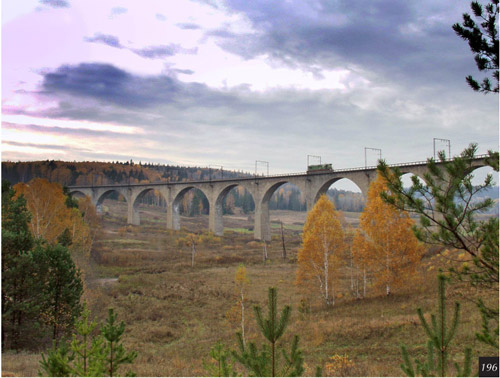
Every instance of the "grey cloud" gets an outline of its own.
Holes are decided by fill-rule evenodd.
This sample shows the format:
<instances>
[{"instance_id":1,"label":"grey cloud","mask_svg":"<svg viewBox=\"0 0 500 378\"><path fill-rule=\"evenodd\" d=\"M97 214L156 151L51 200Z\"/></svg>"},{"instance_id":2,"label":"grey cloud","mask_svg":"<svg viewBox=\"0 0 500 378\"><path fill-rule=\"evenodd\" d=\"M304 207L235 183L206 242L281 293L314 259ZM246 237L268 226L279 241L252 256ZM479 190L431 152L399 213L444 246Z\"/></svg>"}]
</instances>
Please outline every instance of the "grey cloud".
<instances>
[{"instance_id":1,"label":"grey cloud","mask_svg":"<svg viewBox=\"0 0 500 378\"><path fill-rule=\"evenodd\" d=\"M221 47L248 59L265 54L287 65L309 70L317 66L327 69L360 67L368 72L376 72L380 80L392 80L426 84L438 80L447 85L463 85L463 78L470 70L474 70L474 63L465 44L454 35L450 25L461 19L460 12L453 1L436 4L430 1L415 2L403 2L395 0L381 0L365 2L352 2L348 0L307 2L298 0L283 2L226 0L228 10L245 15L255 29L254 33L236 33L224 28L208 31L207 36L216 37ZM429 13L435 17L430 21Z\"/></svg>"},{"instance_id":2,"label":"grey cloud","mask_svg":"<svg viewBox=\"0 0 500 378\"><path fill-rule=\"evenodd\" d=\"M70 3L66 0L40 0L41 5L42 4L56 8L65 8L70 7Z\"/></svg>"},{"instance_id":3,"label":"grey cloud","mask_svg":"<svg viewBox=\"0 0 500 378\"><path fill-rule=\"evenodd\" d=\"M75 96L94 99L104 103L116 104L122 106L140 107L145 106L149 107L161 104L177 103L179 105L187 106L186 102L198 102L207 106L222 106L231 101L229 97L220 92L209 89L206 85L197 83L184 83L174 78L165 75L151 76L136 76L109 64L91 63L83 63L75 66L63 65L53 72L43 73L42 93L55 95L60 94L69 94Z\"/></svg>"},{"instance_id":4,"label":"grey cloud","mask_svg":"<svg viewBox=\"0 0 500 378\"><path fill-rule=\"evenodd\" d=\"M189 69L172 69L173 72L187 75L190 75L194 74L194 71Z\"/></svg>"},{"instance_id":5,"label":"grey cloud","mask_svg":"<svg viewBox=\"0 0 500 378\"><path fill-rule=\"evenodd\" d=\"M112 17L115 16L127 13L128 11L128 9L123 7L115 7L111 9L111 15Z\"/></svg>"},{"instance_id":6,"label":"grey cloud","mask_svg":"<svg viewBox=\"0 0 500 378\"><path fill-rule=\"evenodd\" d=\"M129 134L117 133L117 132L101 130L94 130L83 128L68 128L56 126L53 127L36 125L32 124L21 124L6 122L2 122L2 127L6 129L18 130L23 131L29 131L41 133L49 135L57 135L61 136L70 135L74 137L86 137L90 138L95 137L102 137L104 136L115 137L119 136L123 138L137 138ZM5 144L5 141L1 142Z\"/></svg>"},{"instance_id":7,"label":"grey cloud","mask_svg":"<svg viewBox=\"0 0 500 378\"><path fill-rule=\"evenodd\" d=\"M71 150L71 151L75 150L85 152L90 152L93 150L82 148L77 148L66 146L57 145L43 144L28 143L24 143L9 141L4 141L1 143L8 145L20 147L31 147L43 149L62 150Z\"/></svg>"},{"instance_id":8,"label":"grey cloud","mask_svg":"<svg viewBox=\"0 0 500 378\"><path fill-rule=\"evenodd\" d=\"M197 53L197 48L191 49L186 49L177 44L150 46L138 49L125 47L120 42L119 37L107 34L97 33L92 37L86 37L83 39L87 42L104 44L108 46L121 49L125 48L142 57L148 59L160 59L176 55L180 53L195 54Z\"/></svg>"},{"instance_id":9,"label":"grey cloud","mask_svg":"<svg viewBox=\"0 0 500 378\"><path fill-rule=\"evenodd\" d=\"M88 42L96 43L100 43L116 48L120 48L120 49L124 47L120 42L118 37L111 35L99 33L97 33L92 37L85 37L84 40Z\"/></svg>"},{"instance_id":10,"label":"grey cloud","mask_svg":"<svg viewBox=\"0 0 500 378\"><path fill-rule=\"evenodd\" d=\"M166 19L166 18L163 14L157 13L155 16L157 20L161 21L165 21Z\"/></svg>"},{"instance_id":11,"label":"grey cloud","mask_svg":"<svg viewBox=\"0 0 500 378\"><path fill-rule=\"evenodd\" d=\"M197 49L183 49L180 45L174 44L168 45L150 46L140 49L130 49L135 53L140 56L149 59L159 59L176 55L180 53L196 54Z\"/></svg>"},{"instance_id":12,"label":"grey cloud","mask_svg":"<svg viewBox=\"0 0 500 378\"><path fill-rule=\"evenodd\" d=\"M178 23L177 26L182 29L185 30L197 30L202 28L198 25L199 24L192 23Z\"/></svg>"},{"instance_id":13,"label":"grey cloud","mask_svg":"<svg viewBox=\"0 0 500 378\"><path fill-rule=\"evenodd\" d=\"M138 55L145 58L152 59L162 58L176 55L183 50L180 45L173 44L169 45L151 46L140 49L133 49L132 51Z\"/></svg>"},{"instance_id":14,"label":"grey cloud","mask_svg":"<svg viewBox=\"0 0 500 378\"><path fill-rule=\"evenodd\" d=\"M311 153L323 155L340 167L362 166L363 147L367 145L384 149L383 155L391 162L422 160L427 156L421 151L428 145L432 146L432 137L452 137L454 145L465 147L471 141L477 141L482 148L495 148L491 141L498 139L498 114L490 111L496 107L496 98L479 96L466 88L462 91L436 90L435 86L412 87L409 91L405 85L353 87L348 90L319 90L315 91L292 89L255 92L243 87L226 90L218 90L199 83L185 83L175 77L175 69L170 69L171 75L138 76L111 65L92 63L62 66L52 72L44 73L40 96L47 96L51 101L60 100L59 106L31 115L44 117L94 121L143 127L145 133L140 137L144 144L140 153L161 156L162 148L177 156L204 161L212 160L240 164L248 158L270 160L284 169L296 169L288 167L302 167L302 157ZM89 139L97 135L87 131Z\"/></svg>"}]
</instances>

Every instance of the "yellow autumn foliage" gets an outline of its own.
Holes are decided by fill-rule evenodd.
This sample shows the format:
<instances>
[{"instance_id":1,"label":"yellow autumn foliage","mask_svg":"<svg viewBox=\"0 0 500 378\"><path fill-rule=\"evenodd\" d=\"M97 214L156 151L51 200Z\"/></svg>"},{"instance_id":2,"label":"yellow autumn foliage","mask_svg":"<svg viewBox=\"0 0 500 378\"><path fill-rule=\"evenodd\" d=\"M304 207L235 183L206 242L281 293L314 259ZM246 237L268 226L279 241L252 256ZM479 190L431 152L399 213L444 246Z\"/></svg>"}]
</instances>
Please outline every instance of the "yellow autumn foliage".
<instances>
[{"instance_id":1,"label":"yellow autumn foliage","mask_svg":"<svg viewBox=\"0 0 500 378\"><path fill-rule=\"evenodd\" d=\"M27 183L19 183L14 186L17 195L23 194L27 202L27 207L32 215L30 226L31 232L35 238L42 238L46 240L50 243L55 243L64 230L72 226L72 211L65 204L65 197L61 185L49 182L44 179L36 178Z\"/></svg>"},{"instance_id":2,"label":"yellow autumn foliage","mask_svg":"<svg viewBox=\"0 0 500 378\"><path fill-rule=\"evenodd\" d=\"M424 248L418 241L413 233L411 228L414 223L406 212L401 211L383 201L379 194L386 189L386 183L383 177L379 176L370 186L366 206L360 218L360 225L354 237L352 249L356 263L371 273L374 285L385 289L386 294L390 294L391 289L408 285L416 273L416 269L424 252Z\"/></svg>"},{"instance_id":3,"label":"yellow autumn foliage","mask_svg":"<svg viewBox=\"0 0 500 378\"><path fill-rule=\"evenodd\" d=\"M339 268L341 255L346 248L346 244L344 240L344 232L340 220L339 214L335 209L333 204L326 195L322 195L308 215L304 227L302 248L298 252L298 266L296 282L317 292L327 305L333 305L335 301L335 284L336 272Z\"/></svg>"}]
</instances>

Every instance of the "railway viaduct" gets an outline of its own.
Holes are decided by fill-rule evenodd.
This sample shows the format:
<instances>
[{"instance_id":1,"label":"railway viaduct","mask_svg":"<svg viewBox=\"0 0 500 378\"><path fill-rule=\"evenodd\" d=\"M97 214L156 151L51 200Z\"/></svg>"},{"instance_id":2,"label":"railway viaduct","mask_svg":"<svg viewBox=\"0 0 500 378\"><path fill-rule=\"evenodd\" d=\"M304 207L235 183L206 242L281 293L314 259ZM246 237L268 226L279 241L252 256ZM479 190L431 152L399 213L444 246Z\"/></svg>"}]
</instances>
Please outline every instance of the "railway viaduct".
<instances>
[{"instance_id":1,"label":"railway viaduct","mask_svg":"<svg viewBox=\"0 0 500 378\"><path fill-rule=\"evenodd\" d=\"M128 206L128 215L127 220L128 224L140 225L140 219L138 207L141 198L149 191L156 190L164 197L167 203L167 229L179 230L180 226L179 204L186 192L194 188L198 189L207 197L209 204L209 230L217 235L223 235L223 225L222 208L225 197L233 187L242 186L251 194L255 203L254 238L260 240L271 241L271 235L269 209L269 202L276 189L286 183L291 183L298 187L305 196L307 212L312 208L321 195L325 193L332 184L343 178L349 179L359 187L365 198L370 184L377 177L376 167L364 167L312 173L302 173L268 176L260 176L202 181L137 184L103 185L99 186L73 186L69 187L71 194L80 193L89 197L95 206L100 205L107 195L112 192L117 192L125 198ZM427 169L426 162L415 162L390 165L399 168L403 174L412 174L422 178ZM487 155L482 155L475 158L473 165L474 169L484 166Z\"/></svg>"}]
</instances>

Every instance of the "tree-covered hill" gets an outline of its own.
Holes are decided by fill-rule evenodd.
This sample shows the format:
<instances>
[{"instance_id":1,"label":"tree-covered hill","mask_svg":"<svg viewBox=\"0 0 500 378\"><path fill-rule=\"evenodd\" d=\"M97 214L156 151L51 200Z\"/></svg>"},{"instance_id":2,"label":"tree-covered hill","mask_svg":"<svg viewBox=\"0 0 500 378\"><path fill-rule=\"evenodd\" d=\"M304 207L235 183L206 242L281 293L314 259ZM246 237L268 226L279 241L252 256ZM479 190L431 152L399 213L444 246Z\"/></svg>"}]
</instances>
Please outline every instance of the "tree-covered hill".
<instances>
[{"instance_id":1,"label":"tree-covered hill","mask_svg":"<svg viewBox=\"0 0 500 378\"><path fill-rule=\"evenodd\" d=\"M27 182L34 178L44 178L50 181L59 183L66 186L77 185L92 185L159 182L177 182L199 180L206 180L224 177L230 178L250 175L239 171L230 171L196 167L188 167L168 165L135 163L131 160L124 163L120 162L71 162L46 160L44 161L14 162L2 162L2 177L13 184L20 182Z\"/></svg>"}]
</instances>

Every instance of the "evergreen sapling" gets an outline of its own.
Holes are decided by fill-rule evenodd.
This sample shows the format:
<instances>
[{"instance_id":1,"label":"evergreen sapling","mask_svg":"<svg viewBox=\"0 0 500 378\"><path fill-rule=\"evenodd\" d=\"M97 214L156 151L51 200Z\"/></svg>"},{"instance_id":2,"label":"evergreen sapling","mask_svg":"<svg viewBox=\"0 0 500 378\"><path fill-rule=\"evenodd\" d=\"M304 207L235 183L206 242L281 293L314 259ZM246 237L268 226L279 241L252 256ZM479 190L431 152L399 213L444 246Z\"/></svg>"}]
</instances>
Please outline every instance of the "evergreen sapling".
<instances>
[{"instance_id":1,"label":"evergreen sapling","mask_svg":"<svg viewBox=\"0 0 500 378\"><path fill-rule=\"evenodd\" d=\"M431 314L431 325L426 320L420 307L417 312L422 325L428 337L427 348L427 362L421 362L415 358L416 369L411 361L406 346L401 346L401 349L404 363L400 365L404 373L408 376L414 376L418 375L427 376L438 376L445 377L447 372L450 344L456 332L459 321L460 309L460 303L456 303L452 320L449 329L447 326L445 299L445 284L446 278L443 274L439 274L438 277L438 316ZM456 363L454 364L456 369L456 376L469 376L471 372L471 347L465 348L465 355L463 367Z\"/></svg>"},{"instance_id":2,"label":"evergreen sapling","mask_svg":"<svg viewBox=\"0 0 500 378\"><path fill-rule=\"evenodd\" d=\"M285 306L278 318L277 299L277 288L269 288L268 293L268 316L264 319L260 306L254 306L254 310L257 323L262 334L270 344L263 344L259 352L259 350L254 342L249 342L247 346L243 341L241 333L237 333L238 351L232 351L233 357L245 367L249 375L256 376L299 376L304 372L302 352L298 347L299 337L295 335L291 345L289 354L282 348L277 347L278 340L282 337L290 319L291 310L291 306ZM279 352L280 350L285 362L280 367L279 360Z\"/></svg>"}]
</instances>

